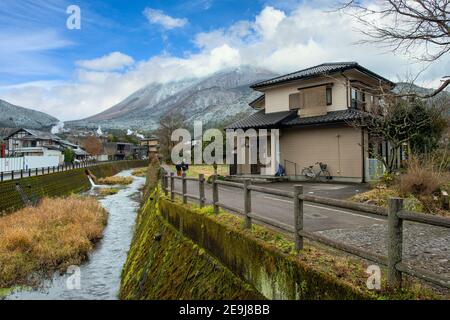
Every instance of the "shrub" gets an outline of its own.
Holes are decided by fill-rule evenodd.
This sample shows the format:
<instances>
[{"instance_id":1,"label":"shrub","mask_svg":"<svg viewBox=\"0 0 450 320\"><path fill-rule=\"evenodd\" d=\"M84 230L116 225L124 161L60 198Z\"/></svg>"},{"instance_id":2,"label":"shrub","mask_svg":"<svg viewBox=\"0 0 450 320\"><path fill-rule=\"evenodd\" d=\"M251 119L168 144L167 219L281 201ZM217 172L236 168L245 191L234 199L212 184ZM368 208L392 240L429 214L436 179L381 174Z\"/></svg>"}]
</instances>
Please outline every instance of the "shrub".
<instances>
[{"instance_id":1,"label":"shrub","mask_svg":"<svg viewBox=\"0 0 450 320\"><path fill-rule=\"evenodd\" d=\"M394 173L391 173L385 172L379 179L381 183L387 186L391 186L391 185L395 184L396 180L396 177Z\"/></svg>"},{"instance_id":2,"label":"shrub","mask_svg":"<svg viewBox=\"0 0 450 320\"><path fill-rule=\"evenodd\" d=\"M422 164L417 158L411 158L407 163L407 168L406 172L400 176L399 183L399 188L400 192L404 195L410 194L422 196L428 196L439 190L442 182L442 173L438 170L435 167L431 161L426 162Z\"/></svg>"}]
</instances>

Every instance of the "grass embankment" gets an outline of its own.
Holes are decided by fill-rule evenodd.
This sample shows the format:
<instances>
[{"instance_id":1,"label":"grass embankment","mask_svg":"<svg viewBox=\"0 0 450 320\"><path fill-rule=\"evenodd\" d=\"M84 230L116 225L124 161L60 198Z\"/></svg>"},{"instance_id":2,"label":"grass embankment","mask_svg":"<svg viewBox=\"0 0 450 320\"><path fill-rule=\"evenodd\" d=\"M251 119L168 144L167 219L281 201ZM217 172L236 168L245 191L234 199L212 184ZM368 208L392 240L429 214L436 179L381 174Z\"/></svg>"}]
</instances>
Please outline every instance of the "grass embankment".
<instances>
[{"instance_id":1,"label":"grass embankment","mask_svg":"<svg viewBox=\"0 0 450 320\"><path fill-rule=\"evenodd\" d=\"M6 288L14 286L23 286L36 285L38 280L41 276L46 276L57 270L65 270L68 266L79 264L86 259L87 255L93 248L94 242L102 237L103 230L107 222L107 213L94 198L70 196L66 198L46 198L36 207L28 207L6 216L0 218L0 288Z\"/></svg>"},{"instance_id":2,"label":"grass embankment","mask_svg":"<svg viewBox=\"0 0 450 320\"><path fill-rule=\"evenodd\" d=\"M112 176L111 177L101 178L97 180L97 183L101 185L128 185L132 183L133 182L133 178L132 177Z\"/></svg>"}]
</instances>

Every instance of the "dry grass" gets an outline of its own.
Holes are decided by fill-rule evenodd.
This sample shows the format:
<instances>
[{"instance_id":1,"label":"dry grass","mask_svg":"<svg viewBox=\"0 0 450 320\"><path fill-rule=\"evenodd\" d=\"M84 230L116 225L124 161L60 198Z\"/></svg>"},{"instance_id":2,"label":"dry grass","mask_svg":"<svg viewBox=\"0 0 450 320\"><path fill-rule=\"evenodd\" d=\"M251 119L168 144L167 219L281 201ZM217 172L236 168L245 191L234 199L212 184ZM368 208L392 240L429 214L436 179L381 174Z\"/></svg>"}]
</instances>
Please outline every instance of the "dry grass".
<instances>
[{"instance_id":1,"label":"dry grass","mask_svg":"<svg viewBox=\"0 0 450 320\"><path fill-rule=\"evenodd\" d=\"M101 185L128 185L132 183L133 182L133 178L132 177L112 176L111 177L101 178L97 180L97 183Z\"/></svg>"},{"instance_id":2,"label":"dry grass","mask_svg":"<svg viewBox=\"0 0 450 320\"><path fill-rule=\"evenodd\" d=\"M429 196L439 190L441 185L444 183L443 178L443 173L436 169L432 162L422 163L418 159L412 158L408 162L407 172L401 175L398 183L400 192L405 195L408 194L412 194L420 196Z\"/></svg>"},{"instance_id":3,"label":"dry grass","mask_svg":"<svg viewBox=\"0 0 450 320\"><path fill-rule=\"evenodd\" d=\"M115 188L102 188L98 190L98 194L101 196L105 196L117 194L119 191L119 189Z\"/></svg>"},{"instance_id":4,"label":"dry grass","mask_svg":"<svg viewBox=\"0 0 450 320\"><path fill-rule=\"evenodd\" d=\"M138 168L133 170L132 173L133 176L141 177L145 177L147 174L148 168L146 167L141 167L143 168Z\"/></svg>"},{"instance_id":5,"label":"dry grass","mask_svg":"<svg viewBox=\"0 0 450 320\"><path fill-rule=\"evenodd\" d=\"M198 175L200 174L204 174L206 180L209 176L210 176L214 174L214 169L212 165L191 165L190 164L188 172L187 170L187 176L196 177L200 176ZM224 176L228 175L228 166L226 165L218 165L217 167L217 171L218 175L220 175Z\"/></svg>"},{"instance_id":6,"label":"dry grass","mask_svg":"<svg viewBox=\"0 0 450 320\"><path fill-rule=\"evenodd\" d=\"M350 200L357 202L369 204L384 207L388 207L388 203L390 198L395 197L399 197L401 193L395 189L381 186L377 186L374 188L366 192L354 195Z\"/></svg>"},{"instance_id":7,"label":"dry grass","mask_svg":"<svg viewBox=\"0 0 450 320\"><path fill-rule=\"evenodd\" d=\"M70 197L53 199L45 198L38 207L28 207L7 216L0 218L0 288L21 285L32 285L37 283L31 279L37 275L46 275L55 270L63 270L70 265L79 264L84 260L93 247L93 242L102 237L103 230L107 221L107 213L94 198L71 196Z\"/></svg>"}]
</instances>

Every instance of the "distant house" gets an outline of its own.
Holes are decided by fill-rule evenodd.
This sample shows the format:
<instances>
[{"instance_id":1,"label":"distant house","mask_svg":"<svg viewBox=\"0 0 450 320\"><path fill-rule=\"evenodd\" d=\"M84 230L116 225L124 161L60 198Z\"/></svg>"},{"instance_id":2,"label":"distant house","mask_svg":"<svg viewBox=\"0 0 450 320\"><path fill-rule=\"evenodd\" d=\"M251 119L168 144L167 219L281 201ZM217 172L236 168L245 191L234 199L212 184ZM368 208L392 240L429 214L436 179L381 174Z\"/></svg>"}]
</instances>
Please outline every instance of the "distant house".
<instances>
[{"instance_id":1,"label":"distant house","mask_svg":"<svg viewBox=\"0 0 450 320\"><path fill-rule=\"evenodd\" d=\"M85 160L88 154L77 145L62 139L52 133L31 129L22 128L14 131L4 138L6 145L6 155L10 157L31 156L59 156L61 159L61 163L64 159L63 152L65 148L71 148L74 152L77 160Z\"/></svg>"},{"instance_id":2,"label":"distant house","mask_svg":"<svg viewBox=\"0 0 450 320\"><path fill-rule=\"evenodd\" d=\"M159 151L159 141L157 137L148 137L150 138L146 138L140 139L140 144L141 146L145 146L146 150L146 156L149 157L153 155L157 155Z\"/></svg>"},{"instance_id":3,"label":"distant house","mask_svg":"<svg viewBox=\"0 0 450 320\"><path fill-rule=\"evenodd\" d=\"M245 163L230 166L230 174L235 175L275 175L280 165L284 166L287 177L300 178L303 167L311 166L318 162L326 163L329 171L334 180L341 181L361 182L369 180L374 166L379 165L371 153L375 151L386 157L386 145L382 144L374 146L369 132L364 128L352 126L352 121L358 120L372 108L381 104L383 91L389 91L394 87L394 83L354 62L345 62L341 63L326 63L254 84L251 88L263 94L250 104L257 112L228 126L229 129L267 129L267 153L270 159L270 164L252 163L249 159L249 148L247 142L235 150L235 160L239 152ZM279 138L277 138L275 129L279 129Z\"/></svg>"},{"instance_id":4,"label":"distant house","mask_svg":"<svg viewBox=\"0 0 450 320\"><path fill-rule=\"evenodd\" d=\"M21 128L12 132L5 138L7 151L6 152L7 156L38 156L57 155L61 156L62 152L61 151L60 138L48 132L30 129Z\"/></svg>"},{"instance_id":5,"label":"distant house","mask_svg":"<svg viewBox=\"0 0 450 320\"><path fill-rule=\"evenodd\" d=\"M135 149L134 147L135 145L131 143L119 142L107 142L104 146L105 151L108 156L110 160L121 160L130 159L134 158L135 154Z\"/></svg>"}]
</instances>

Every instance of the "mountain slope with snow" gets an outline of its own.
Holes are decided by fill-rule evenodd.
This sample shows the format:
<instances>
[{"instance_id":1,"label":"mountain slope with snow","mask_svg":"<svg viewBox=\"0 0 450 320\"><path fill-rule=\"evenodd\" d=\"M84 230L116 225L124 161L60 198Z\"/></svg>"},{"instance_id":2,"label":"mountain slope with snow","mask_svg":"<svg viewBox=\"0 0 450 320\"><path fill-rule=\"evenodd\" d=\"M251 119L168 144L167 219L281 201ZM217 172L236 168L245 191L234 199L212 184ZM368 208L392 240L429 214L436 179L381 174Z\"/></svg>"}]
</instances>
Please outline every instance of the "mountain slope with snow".
<instances>
[{"instance_id":1,"label":"mountain slope with snow","mask_svg":"<svg viewBox=\"0 0 450 320\"><path fill-rule=\"evenodd\" d=\"M205 123L223 121L242 112L247 113L253 112L247 104L261 95L248 87L254 83L277 75L267 70L250 67L240 67L234 69L224 70L207 77L167 83L163 84L151 84L137 91L118 104L94 116L82 120L67 122L67 126L94 128L100 126L107 129L142 129L147 130L156 129L159 118L166 114L174 112L182 113L189 121L200 120Z\"/></svg>"},{"instance_id":2,"label":"mountain slope with snow","mask_svg":"<svg viewBox=\"0 0 450 320\"><path fill-rule=\"evenodd\" d=\"M48 129L59 122L59 120L45 113L29 109L11 104L5 101L0 99L0 128L19 128L23 127L33 129Z\"/></svg>"}]
</instances>

